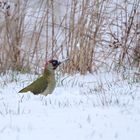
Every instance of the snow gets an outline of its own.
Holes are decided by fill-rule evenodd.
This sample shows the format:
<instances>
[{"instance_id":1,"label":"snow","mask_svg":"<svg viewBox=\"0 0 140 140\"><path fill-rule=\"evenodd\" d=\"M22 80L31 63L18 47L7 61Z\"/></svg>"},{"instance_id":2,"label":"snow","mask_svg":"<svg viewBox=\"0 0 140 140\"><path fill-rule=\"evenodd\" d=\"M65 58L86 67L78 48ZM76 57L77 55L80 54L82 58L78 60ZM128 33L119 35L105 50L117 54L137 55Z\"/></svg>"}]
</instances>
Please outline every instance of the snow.
<instances>
[{"instance_id":1,"label":"snow","mask_svg":"<svg viewBox=\"0 0 140 140\"><path fill-rule=\"evenodd\" d=\"M78 74L73 76L59 76L59 80L57 77L58 84L54 92L46 97L41 95L35 96L30 92L23 94L18 94L19 90L27 85L34 80L37 76L32 75L28 74L8 74L0 77L0 140L29 140L33 139L36 140L40 139L45 140L47 139L52 140L119 140L133 140L139 140L140 116L140 88L139 83L134 82L129 80L123 80L118 74L110 73L104 73L100 74L87 74L86 76L82 76Z\"/></svg>"}]
</instances>

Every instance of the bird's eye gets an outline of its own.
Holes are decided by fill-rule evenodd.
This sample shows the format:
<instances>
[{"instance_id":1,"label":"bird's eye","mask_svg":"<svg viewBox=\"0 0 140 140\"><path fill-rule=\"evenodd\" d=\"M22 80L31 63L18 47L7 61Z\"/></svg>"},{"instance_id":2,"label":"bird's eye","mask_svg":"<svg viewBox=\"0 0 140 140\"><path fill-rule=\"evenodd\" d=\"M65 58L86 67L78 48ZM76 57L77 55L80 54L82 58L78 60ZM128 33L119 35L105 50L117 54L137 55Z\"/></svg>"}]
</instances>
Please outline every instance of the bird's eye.
<instances>
[{"instance_id":1,"label":"bird's eye","mask_svg":"<svg viewBox=\"0 0 140 140\"><path fill-rule=\"evenodd\" d=\"M53 64L56 64L56 61L53 61Z\"/></svg>"},{"instance_id":2,"label":"bird's eye","mask_svg":"<svg viewBox=\"0 0 140 140\"><path fill-rule=\"evenodd\" d=\"M57 61L53 61L52 64L54 66L58 65L58 62Z\"/></svg>"}]
</instances>

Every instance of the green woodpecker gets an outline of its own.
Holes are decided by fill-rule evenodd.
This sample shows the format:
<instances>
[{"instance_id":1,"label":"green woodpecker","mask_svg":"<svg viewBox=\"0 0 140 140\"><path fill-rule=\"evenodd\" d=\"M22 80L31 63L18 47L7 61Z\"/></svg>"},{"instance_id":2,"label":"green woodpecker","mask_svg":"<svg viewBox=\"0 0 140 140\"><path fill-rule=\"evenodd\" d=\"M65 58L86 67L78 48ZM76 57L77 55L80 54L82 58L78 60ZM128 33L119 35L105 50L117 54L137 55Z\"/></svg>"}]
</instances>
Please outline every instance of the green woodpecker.
<instances>
[{"instance_id":1,"label":"green woodpecker","mask_svg":"<svg viewBox=\"0 0 140 140\"><path fill-rule=\"evenodd\" d=\"M30 91L31 92L36 95L41 94L47 96L47 95L52 93L56 85L55 76L55 72L54 70L62 63L57 61L58 60L51 60L47 62L46 61L44 72L42 76L28 86L19 91L19 93L22 93Z\"/></svg>"}]
</instances>

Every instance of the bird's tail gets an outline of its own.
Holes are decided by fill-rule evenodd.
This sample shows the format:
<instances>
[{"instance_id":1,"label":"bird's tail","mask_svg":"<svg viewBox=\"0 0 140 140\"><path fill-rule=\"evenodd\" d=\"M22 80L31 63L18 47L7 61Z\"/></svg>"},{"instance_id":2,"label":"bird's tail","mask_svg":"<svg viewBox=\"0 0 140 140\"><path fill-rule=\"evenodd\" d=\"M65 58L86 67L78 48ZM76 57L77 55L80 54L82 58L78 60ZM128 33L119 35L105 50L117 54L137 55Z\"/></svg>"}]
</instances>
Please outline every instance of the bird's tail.
<instances>
[{"instance_id":1,"label":"bird's tail","mask_svg":"<svg viewBox=\"0 0 140 140\"><path fill-rule=\"evenodd\" d=\"M21 93L28 92L30 90L28 88L24 88L17 93Z\"/></svg>"}]
</instances>

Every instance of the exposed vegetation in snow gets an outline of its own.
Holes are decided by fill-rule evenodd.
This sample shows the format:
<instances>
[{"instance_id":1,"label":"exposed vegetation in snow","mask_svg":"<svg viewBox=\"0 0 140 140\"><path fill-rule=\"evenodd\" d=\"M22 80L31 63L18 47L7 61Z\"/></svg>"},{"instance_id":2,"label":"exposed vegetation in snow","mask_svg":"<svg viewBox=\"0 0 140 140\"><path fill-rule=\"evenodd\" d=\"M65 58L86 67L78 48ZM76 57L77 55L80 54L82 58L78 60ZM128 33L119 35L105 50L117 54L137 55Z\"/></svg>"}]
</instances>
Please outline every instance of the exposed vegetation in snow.
<instances>
[{"instance_id":1,"label":"exposed vegetation in snow","mask_svg":"<svg viewBox=\"0 0 140 140\"><path fill-rule=\"evenodd\" d=\"M0 140L36 140L40 139L45 140L130 140L139 140L140 116L140 25L140 1L138 0L85 0L67 0L63 1L51 0L0 0ZM69 58L69 62L61 66L56 72L57 86L53 94L46 96L40 95L36 96L29 92L24 94L19 94L18 91L36 79L41 73L44 67L45 60L52 59L56 59Z\"/></svg>"}]
</instances>

